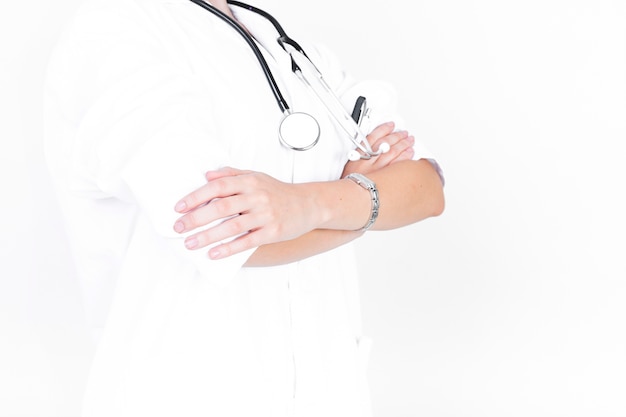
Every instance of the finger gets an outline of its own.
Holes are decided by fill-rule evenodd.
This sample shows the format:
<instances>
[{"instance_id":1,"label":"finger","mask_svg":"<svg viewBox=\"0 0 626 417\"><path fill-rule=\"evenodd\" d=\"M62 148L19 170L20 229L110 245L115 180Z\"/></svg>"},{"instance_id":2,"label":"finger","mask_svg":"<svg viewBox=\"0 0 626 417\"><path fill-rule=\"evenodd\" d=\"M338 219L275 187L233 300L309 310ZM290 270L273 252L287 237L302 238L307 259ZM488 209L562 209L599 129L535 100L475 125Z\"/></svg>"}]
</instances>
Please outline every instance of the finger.
<instances>
[{"instance_id":1,"label":"finger","mask_svg":"<svg viewBox=\"0 0 626 417\"><path fill-rule=\"evenodd\" d=\"M241 191L241 182L233 180L242 176L225 176L211 181L182 198L175 206L175 210L180 213L187 213L211 201L216 198L222 198L231 196Z\"/></svg>"},{"instance_id":2,"label":"finger","mask_svg":"<svg viewBox=\"0 0 626 417\"><path fill-rule=\"evenodd\" d=\"M242 196L237 195L224 198L214 199L209 203L203 206L197 208L187 213L176 221L174 226L174 230L179 233L183 233L188 232L200 227L208 225L217 220L227 218L248 211L251 206L249 200Z\"/></svg>"},{"instance_id":3,"label":"finger","mask_svg":"<svg viewBox=\"0 0 626 417\"><path fill-rule=\"evenodd\" d=\"M394 159L389 162L390 165L395 163L398 162L406 160L412 160L414 156L415 152L413 148L414 147L408 147Z\"/></svg>"},{"instance_id":4,"label":"finger","mask_svg":"<svg viewBox=\"0 0 626 417\"><path fill-rule=\"evenodd\" d=\"M227 257L259 246L261 231L253 231L235 239L230 242L216 246L209 251L209 257L214 260L226 258Z\"/></svg>"},{"instance_id":5,"label":"finger","mask_svg":"<svg viewBox=\"0 0 626 417\"><path fill-rule=\"evenodd\" d=\"M258 219L255 219L255 215L249 214L241 214L228 219L216 226L193 235L185 239L185 246L190 250L200 249L227 239L235 238L257 228L259 223Z\"/></svg>"},{"instance_id":6,"label":"finger","mask_svg":"<svg viewBox=\"0 0 626 417\"><path fill-rule=\"evenodd\" d=\"M210 181L228 176L232 176L241 175L248 173L251 171L246 171L226 166L216 170L209 171L205 174L205 178Z\"/></svg>"},{"instance_id":7,"label":"finger","mask_svg":"<svg viewBox=\"0 0 626 417\"><path fill-rule=\"evenodd\" d=\"M390 151L382 155L381 163L388 165L399 160L405 159L407 154L406 152L408 149L412 150L414 145L415 141L413 136L407 136L407 137L397 142Z\"/></svg>"},{"instance_id":8,"label":"finger","mask_svg":"<svg viewBox=\"0 0 626 417\"><path fill-rule=\"evenodd\" d=\"M395 162L406 159L409 159L409 154L412 158L412 153L407 151L412 150L414 143L414 136L408 136L403 139L398 141L391 147L389 151L385 153L378 156L375 162L375 167L383 167Z\"/></svg>"},{"instance_id":9,"label":"finger","mask_svg":"<svg viewBox=\"0 0 626 417\"><path fill-rule=\"evenodd\" d=\"M392 133L395 127L395 122L388 122L382 124L378 126L370 132L367 136L368 142L371 144L375 143L379 139L388 135Z\"/></svg>"},{"instance_id":10,"label":"finger","mask_svg":"<svg viewBox=\"0 0 626 417\"><path fill-rule=\"evenodd\" d=\"M371 143L372 148L374 151L378 151L380 147L383 143L387 143L391 149L399 142L404 139L408 138L409 134L407 130L400 130L402 131L397 131L384 136L379 138Z\"/></svg>"},{"instance_id":11,"label":"finger","mask_svg":"<svg viewBox=\"0 0 626 417\"><path fill-rule=\"evenodd\" d=\"M376 157L373 163L374 167L377 169L381 168L387 165L408 147L406 140L410 137L407 131L398 131L379 139L374 143L372 147L374 151L378 151L384 143L388 143L388 150Z\"/></svg>"},{"instance_id":12,"label":"finger","mask_svg":"<svg viewBox=\"0 0 626 417\"><path fill-rule=\"evenodd\" d=\"M367 148L368 144L374 151L377 151L379 146L386 141L381 139L388 138L390 134L392 134L395 126L394 122L388 122L378 126L373 130L366 136L367 144L363 144L359 147L356 147L355 151L360 155L363 156L366 154L362 148Z\"/></svg>"}]
</instances>

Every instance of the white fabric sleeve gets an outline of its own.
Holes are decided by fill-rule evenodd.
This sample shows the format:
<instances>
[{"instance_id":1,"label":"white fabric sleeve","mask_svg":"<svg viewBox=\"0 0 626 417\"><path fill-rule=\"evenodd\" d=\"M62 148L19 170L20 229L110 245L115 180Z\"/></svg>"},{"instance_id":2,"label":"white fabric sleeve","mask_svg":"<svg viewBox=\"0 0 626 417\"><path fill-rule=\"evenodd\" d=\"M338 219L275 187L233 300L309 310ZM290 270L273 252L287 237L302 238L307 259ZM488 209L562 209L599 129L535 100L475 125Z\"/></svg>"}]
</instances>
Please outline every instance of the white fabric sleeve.
<instances>
[{"instance_id":1,"label":"white fabric sleeve","mask_svg":"<svg viewBox=\"0 0 626 417\"><path fill-rule=\"evenodd\" d=\"M210 260L207 255L208 248L190 252L183 246L183 237L173 230L174 221L181 216L173 210L176 202L185 195L206 183L205 172L229 164L228 149L223 138L219 138L211 121L213 104L207 83L172 61L157 42L133 22L118 15L106 16L99 12L80 16L67 41L72 47L67 50L61 77L71 77L75 102L70 105L81 110L77 122L78 126L71 152L75 172L85 177L87 183L95 183L103 198L111 196L138 206L149 219L158 235L171 241L172 248L182 257L193 263L199 272L219 285L225 285L246 261L254 249L218 261Z\"/></svg>"}]
</instances>

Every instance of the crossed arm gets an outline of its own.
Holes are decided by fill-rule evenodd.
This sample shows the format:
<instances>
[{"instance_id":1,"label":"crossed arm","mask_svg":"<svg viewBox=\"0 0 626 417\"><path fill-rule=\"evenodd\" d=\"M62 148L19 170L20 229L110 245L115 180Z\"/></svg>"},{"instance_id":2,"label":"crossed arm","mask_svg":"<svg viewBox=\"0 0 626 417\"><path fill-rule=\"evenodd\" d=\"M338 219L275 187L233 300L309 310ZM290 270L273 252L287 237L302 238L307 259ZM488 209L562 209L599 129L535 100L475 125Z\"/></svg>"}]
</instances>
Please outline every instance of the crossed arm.
<instances>
[{"instance_id":1,"label":"crossed arm","mask_svg":"<svg viewBox=\"0 0 626 417\"><path fill-rule=\"evenodd\" d=\"M370 214L371 202L369 192L349 180L339 179L334 181L297 184L284 183L262 173L231 168L207 172L207 184L184 197L175 207L182 215L173 227L179 233L188 232L222 218L232 217L215 226L187 237L185 244L189 250L198 250L228 238L240 236L230 242L213 247L208 253L211 259L220 259L251 248L257 247L245 266L271 266L297 261L342 245L360 236L359 229L366 223ZM366 175L377 184L381 202L379 216L372 229L381 230L397 228L440 214L444 206L443 188L439 176L428 160L412 161L414 138L404 131L394 132L393 122L376 127L367 138L375 149L382 141L391 144L390 151L376 158L347 163L343 174L358 172Z\"/></svg>"}]
</instances>

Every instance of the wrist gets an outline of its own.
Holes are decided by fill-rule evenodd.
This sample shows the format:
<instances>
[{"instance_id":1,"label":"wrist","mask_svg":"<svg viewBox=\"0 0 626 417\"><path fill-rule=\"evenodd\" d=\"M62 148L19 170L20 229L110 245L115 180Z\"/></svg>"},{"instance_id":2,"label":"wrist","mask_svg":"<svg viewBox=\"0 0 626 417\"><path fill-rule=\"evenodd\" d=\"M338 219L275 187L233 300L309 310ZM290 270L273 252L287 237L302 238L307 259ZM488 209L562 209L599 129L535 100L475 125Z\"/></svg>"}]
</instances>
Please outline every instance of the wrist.
<instances>
[{"instance_id":1,"label":"wrist","mask_svg":"<svg viewBox=\"0 0 626 417\"><path fill-rule=\"evenodd\" d=\"M308 219L307 220L312 227L312 230L319 229L324 229L327 224L331 222L333 217L332 206L332 194L329 190L328 183L320 182L312 182L310 183L304 183L296 184L302 197L302 209Z\"/></svg>"},{"instance_id":2,"label":"wrist","mask_svg":"<svg viewBox=\"0 0 626 417\"><path fill-rule=\"evenodd\" d=\"M351 179L341 179L336 181L316 183L310 183L309 193L311 205L311 210L320 229L329 229L353 231L359 231L367 222L370 217L371 207L371 200L369 192L358 186Z\"/></svg>"},{"instance_id":3,"label":"wrist","mask_svg":"<svg viewBox=\"0 0 626 417\"><path fill-rule=\"evenodd\" d=\"M371 205L370 214L366 224L356 231L365 232L371 228L377 219L379 213L380 201L378 190L376 185L374 182L364 175L359 173L350 173L345 178L353 182L365 190L370 193L370 201Z\"/></svg>"}]
</instances>

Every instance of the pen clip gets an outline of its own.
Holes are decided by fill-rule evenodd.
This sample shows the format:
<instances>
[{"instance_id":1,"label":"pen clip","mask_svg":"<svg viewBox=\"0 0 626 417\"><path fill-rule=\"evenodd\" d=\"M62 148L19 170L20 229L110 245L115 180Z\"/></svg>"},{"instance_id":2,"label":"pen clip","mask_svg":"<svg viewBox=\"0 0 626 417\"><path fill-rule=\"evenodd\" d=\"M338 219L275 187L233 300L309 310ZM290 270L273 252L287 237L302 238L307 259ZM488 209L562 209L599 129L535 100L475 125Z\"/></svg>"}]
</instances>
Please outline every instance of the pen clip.
<instances>
[{"instance_id":1,"label":"pen clip","mask_svg":"<svg viewBox=\"0 0 626 417\"><path fill-rule=\"evenodd\" d=\"M366 98L362 96L359 96L356 101L352 112L351 116L355 123L360 126L361 122L366 115L368 109L366 107Z\"/></svg>"}]
</instances>

